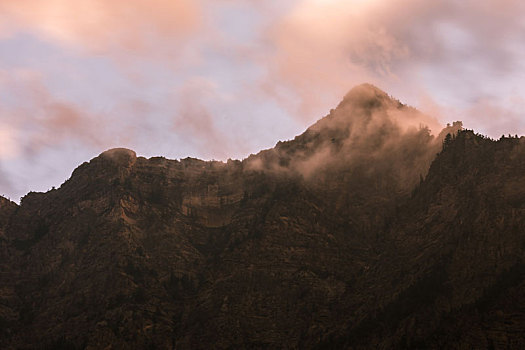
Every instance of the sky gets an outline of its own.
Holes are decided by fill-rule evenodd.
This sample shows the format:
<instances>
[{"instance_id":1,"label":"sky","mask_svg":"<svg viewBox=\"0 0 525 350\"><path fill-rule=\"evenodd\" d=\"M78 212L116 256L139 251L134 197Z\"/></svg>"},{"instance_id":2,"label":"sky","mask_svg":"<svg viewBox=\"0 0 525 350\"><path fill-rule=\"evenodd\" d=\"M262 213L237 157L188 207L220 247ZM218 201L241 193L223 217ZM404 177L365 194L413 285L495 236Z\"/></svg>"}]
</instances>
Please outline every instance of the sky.
<instances>
[{"instance_id":1,"label":"sky","mask_svg":"<svg viewBox=\"0 0 525 350\"><path fill-rule=\"evenodd\" d=\"M240 159L298 135L336 106L351 87L365 82L372 83L396 98L436 118L442 123L463 120L465 127L495 138L505 134L525 135L525 2L510 0L287 0L134 0L120 1L92 0L1 0L0 5L0 194L17 201L30 191L46 191L63 183L78 165L113 147L127 147L146 157L161 155L173 159L192 157L221 160Z\"/></svg>"}]
</instances>

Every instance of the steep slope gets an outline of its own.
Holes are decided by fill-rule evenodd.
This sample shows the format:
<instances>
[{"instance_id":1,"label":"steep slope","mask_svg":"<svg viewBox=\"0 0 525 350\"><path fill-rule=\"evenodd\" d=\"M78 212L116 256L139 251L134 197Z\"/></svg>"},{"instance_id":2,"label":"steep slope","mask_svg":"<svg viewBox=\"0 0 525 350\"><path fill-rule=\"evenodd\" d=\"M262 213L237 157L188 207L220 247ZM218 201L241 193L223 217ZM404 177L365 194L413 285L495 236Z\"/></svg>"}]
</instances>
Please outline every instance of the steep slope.
<instances>
[{"instance_id":1,"label":"steep slope","mask_svg":"<svg viewBox=\"0 0 525 350\"><path fill-rule=\"evenodd\" d=\"M524 348L525 337L520 330L525 324L525 309L521 297L525 291L525 175L525 138L503 138L496 142L465 131L449 144L434 163L427 179L417 191L407 215L412 216L412 223L404 225L408 237L416 237L426 245L414 242L411 252L417 250L428 260L437 259L442 266L442 284L435 287L440 291L419 317L431 319L429 312L442 316L436 330L430 325L422 326L420 330L413 330L406 335L436 348L451 347L492 348ZM433 248L429 243L439 241ZM413 265L408 267L413 271Z\"/></svg>"},{"instance_id":2,"label":"steep slope","mask_svg":"<svg viewBox=\"0 0 525 350\"><path fill-rule=\"evenodd\" d=\"M525 177L525 138L504 138L496 142L464 130L453 140L449 141L433 163L426 179L415 190L411 198L402 206L375 246L382 251L381 257L371 265L367 276L359 281L358 288L368 291L373 301L358 322L350 322L346 330L327 339L325 344L336 344L341 347L368 348L423 348L427 349L458 348L495 349L502 348L518 349L525 347L525 337L521 331L525 323L525 309L521 298L525 290L525 271L523 261L525 254L525 196L523 192Z\"/></svg>"},{"instance_id":3,"label":"steep slope","mask_svg":"<svg viewBox=\"0 0 525 350\"><path fill-rule=\"evenodd\" d=\"M525 202L524 183L525 151L523 139L503 139L497 142L461 130L461 122L445 128L435 137L419 122L432 123L429 118L397 101L375 87L366 84L352 89L335 110L291 141L282 142L243 161L209 162L189 158L177 161L160 157L145 159L126 149L113 149L79 166L60 188L46 193L29 193L18 205L0 202L0 221L3 275L0 314L3 325L0 348L131 348L175 348L180 349L237 348L480 348L519 347L524 337L517 330L524 325L523 295L524 217Z\"/></svg>"}]
</instances>

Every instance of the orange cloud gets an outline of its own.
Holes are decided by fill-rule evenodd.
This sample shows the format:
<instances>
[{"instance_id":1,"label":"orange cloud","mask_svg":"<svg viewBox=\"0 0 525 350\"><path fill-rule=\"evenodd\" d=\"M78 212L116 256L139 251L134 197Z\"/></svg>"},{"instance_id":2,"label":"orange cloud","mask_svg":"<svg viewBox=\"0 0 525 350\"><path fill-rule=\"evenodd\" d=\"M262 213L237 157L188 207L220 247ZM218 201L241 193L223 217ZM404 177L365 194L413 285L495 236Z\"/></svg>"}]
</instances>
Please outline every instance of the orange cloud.
<instances>
[{"instance_id":1,"label":"orange cloud","mask_svg":"<svg viewBox=\"0 0 525 350\"><path fill-rule=\"evenodd\" d=\"M299 115L319 115L319 105L334 105L351 86L366 81L376 82L376 76L391 78L394 74L390 66L392 60L403 58L409 54L407 47L382 26L377 25L371 20L381 8L379 1L369 1L355 0L351 1L335 0L327 1L307 0L301 2L268 33L269 39L276 47L270 61L270 77L265 89L272 91L271 85L275 85L274 78L281 80L301 101ZM274 89L274 95L283 95Z\"/></svg>"},{"instance_id":2,"label":"orange cloud","mask_svg":"<svg viewBox=\"0 0 525 350\"><path fill-rule=\"evenodd\" d=\"M4 25L0 28L4 35L20 30L34 32L39 35L64 43L94 50L106 50L111 47L117 47L131 50L142 49L151 39L159 36L173 39L182 37L198 28L201 21L201 11L197 2L190 0L140 0L118 1L94 0L29 0L25 1L15 0L2 0L0 4L0 17Z\"/></svg>"}]
</instances>

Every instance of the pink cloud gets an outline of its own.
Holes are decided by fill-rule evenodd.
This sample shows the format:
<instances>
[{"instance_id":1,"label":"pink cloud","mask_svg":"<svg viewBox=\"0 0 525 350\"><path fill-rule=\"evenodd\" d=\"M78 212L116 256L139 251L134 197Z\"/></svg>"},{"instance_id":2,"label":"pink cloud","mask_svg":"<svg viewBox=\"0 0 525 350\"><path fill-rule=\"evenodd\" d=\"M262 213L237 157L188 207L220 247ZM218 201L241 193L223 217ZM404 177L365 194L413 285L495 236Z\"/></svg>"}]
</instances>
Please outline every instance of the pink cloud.
<instances>
[{"instance_id":1,"label":"pink cloud","mask_svg":"<svg viewBox=\"0 0 525 350\"><path fill-rule=\"evenodd\" d=\"M70 1L66 0L31 0L27 1L5 0L0 3L0 17L4 25L3 31L4 35L20 30L33 32L40 36L66 44L97 51L103 51L117 47L121 49L134 51L149 47L148 43L152 38L161 37L167 37L171 39L182 38L198 28L202 20L198 2L190 0L139 0L121 1L87 0Z\"/></svg>"},{"instance_id":2,"label":"pink cloud","mask_svg":"<svg viewBox=\"0 0 525 350\"><path fill-rule=\"evenodd\" d=\"M492 137L498 137L502 135L513 134L525 135L525 121L523 118L523 113L525 105L525 99L515 96L506 100L506 105L503 105L498 101L488 97L479 99L475 104L467 109L463 113L472 119L478 121L482 128L476 127L477 131L482 133L489 132Z\"/></svg>"},{"instance_id":3,"label":"pink cloud","mask_svg":"<svg viewBox=\"0 0 525 350\"><path fill-rule=\"evenodd\" d=\"M38 151L43 147L57 147L67 139L74 139L90 146L100 146L106 137L103 126L104 118L84 112L82 108L71 102L62 100L53 95L43 84L41 74L27 70L15 70L11 72L2 72L0 82L0 90L12 92L11 97L18 101L14 103L5 103L0 110L2 124L0 131L4 130L8 135L3 138L4 142L0 156L6 157L19 155L21 152L34 153Z\"/></svg>"},{"instance_id":4,"label":"pink cloud","mask_svg":"<svg viewBox=\"0 0 525 350\"><path fill-rule=\"evenodd\" d=\"M444 93L447 82L458 98L467 102L492 93L493 102L502 105L503 101L498 96L507 92L500 90L500 85L522 87L514 77L516 71L521 70L525 49L521 39L525 33L523 18L525 5L518 0L498 1L458 1L423 2L415 0L382 1L340 0L323 1L313 0L301 0L267 32L267 39L273 49L268 57L261 57L268 70L267 79L261 83L262 91L285 103L291 112L299 118L309 122L335 104L350 87L366 81L373 83L398 97L400 92L414 98L408 103L425 105L424 95L432 95L437 99ZM443 122L451 121L450 117L444 116ZM431 78L426 72L433 72ZM442 110L452 106L442 106ZM481 118L478 123L486 123Z\"/></svg>"},{"instance_id":5,"label":"pink cloud","mask_svg":"<svg viewBox=\"0 0 525 350\"><path fill-rule=\"evenodd\" d=\"M467 126L492 134L524 131L520 110L523 85L518 73L524 70L525 44L524 3L516 0L445 1L393 0L296 0L284 3L274 0L249 2L238 0L138 0L124 1L88 0L0 0L0 40L20 32L29 33L28 47L36 36L51 47L35 45L35 51L42 50L43 56L35 55L34 61L47 60L60 68L52 71L43 65L14 69L6 63L7 71L0 71L0 92L15 98L10 103L2 96L0 128L4 134L3 155L62 147L69 139L91 148L107 148L123 141L133 147L157 145L149 141L162 139L168 150L187 143L187 150L200 157L227 158L232 150L249 149L250 138L265 138L264 145L277 141L276 131L287 123L306 127L334 107L352 86L369 81L407 103L416 104L425 112L439 118L442 124L462 118ZM98 69L116 71L86 82L84 78ZM67 55L56 55L71 65L66 67L50 56L48 51L66 50ZM95 58L112 58L110 67L102 69ZM78 82L81 93L62 94ZM120 79L119 83L96 91L100 84ZM5 46L19 50L20 41L14 40ZM168 139L170 126L181 141ZM256 132L264 123L271 126L263 133ZM82 98L92 86L94 93ZM515 87L515 98L507 98ZM5 54L6 62L14 55ZM439 126L429 125L434 132Z\"/></svg>"},{"instance_id":6,"label":"pink cloud","mask_svg":"<svg viewBox=\"0 0 525 350\"><path fill-rule=\"evenodd\" d=\"M17 130L7 124L0 124L0 159L7 159L15 157L19 154L19 146L17 140Z\"/></svg>"},{"instance_id":7,"label":"pink cloud","mask_svg":"<svg viewBox=\"0 0 525 350\"><path fill-rule=\"evenodd\" d=\"M210 158L223 159L229 157L230 146L229 137L217 126L213 115L208 106L208 102L217 102L227 97L221 96L217 90L217 86L213 82L203 79L194 79L189 81L179 90L176 93L177 102L178 106L173 125L175 132L186 141L194 145L200 153Z\"/></svg>"}]
</instances>

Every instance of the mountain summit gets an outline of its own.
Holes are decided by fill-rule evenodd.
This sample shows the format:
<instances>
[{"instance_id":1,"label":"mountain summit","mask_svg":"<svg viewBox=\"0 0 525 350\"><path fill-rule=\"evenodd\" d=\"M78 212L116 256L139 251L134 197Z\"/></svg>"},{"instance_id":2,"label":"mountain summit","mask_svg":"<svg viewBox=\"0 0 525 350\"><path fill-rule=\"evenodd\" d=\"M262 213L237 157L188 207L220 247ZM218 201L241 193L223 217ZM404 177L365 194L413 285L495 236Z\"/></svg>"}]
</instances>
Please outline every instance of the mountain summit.
<instances>
[{"instance_id":1,"label":"mountain summit","mask_svg":"<svg viewBox=\"0 0 525 350\"><path fill-rule=\"evenodd\" d=\"M372 103L376 103L373 101L384 101L391 100L391 97L387 93L375 86L371 84L367 83L363 83L363 84L353 87L344 97L341 103L345 103L349 102L358 103L365 105Z\"/></svg>"},{"instance_id":2,"label":"mountain summit","mask_svg":"<svg viewBox=\"0 0 525 350\"><path fill-rule=\"evenodd\" d=\"M160 157L145 159L126 149L112 149L79 166L60 188L44 193L29 193L18 205L0 198L0 348L87 349L329 348L352 349L524 348L525 317L525 192L525 143L522 138L503 138L497 142L464 129L459 122L433 133L424 123L425 116L368 84L351 89L339 106L300 135L241 161L209 162L191 158L171 160Z\"/></svg>"}]
</instances>

